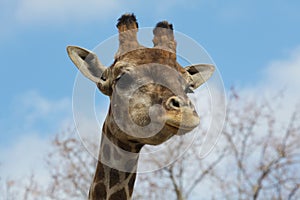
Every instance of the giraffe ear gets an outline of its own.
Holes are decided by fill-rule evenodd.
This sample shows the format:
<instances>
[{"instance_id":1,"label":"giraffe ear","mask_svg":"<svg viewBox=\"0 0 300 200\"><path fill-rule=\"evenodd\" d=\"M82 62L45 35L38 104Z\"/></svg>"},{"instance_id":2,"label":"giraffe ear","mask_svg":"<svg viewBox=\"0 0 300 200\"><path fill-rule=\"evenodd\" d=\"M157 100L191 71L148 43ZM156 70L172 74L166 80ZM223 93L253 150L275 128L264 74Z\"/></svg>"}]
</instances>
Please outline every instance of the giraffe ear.
<instances>
[{"instance_id":1,"label":"giraffe ear","mask_svg":"<svg viewBox=\"0 0 300 200\"><path fill-rule=\"evenodd\" d=\"M70 58L75 65L80 71L81 73L92 81L96 83L104 82L101 78L102 74L105 70L106 69L100 62L96 54L86 49L80 47L74 46L68 46L67 49L68 54Z\"/></svg>"},{"instance_id":2,"label":"giraffe ear","mask_svg":"<svg viewBox=\"0 0 300 200\"><path fill-rule=\"evenodd\" d=\"M198 65L194 65L186 67L185 68L185 72L184 77L186 80L190 85L192 89L196 89L197 88L208 80L212 75L215 70L215 66L210 64L196 64Z\"/></svg>"}]
</instances>

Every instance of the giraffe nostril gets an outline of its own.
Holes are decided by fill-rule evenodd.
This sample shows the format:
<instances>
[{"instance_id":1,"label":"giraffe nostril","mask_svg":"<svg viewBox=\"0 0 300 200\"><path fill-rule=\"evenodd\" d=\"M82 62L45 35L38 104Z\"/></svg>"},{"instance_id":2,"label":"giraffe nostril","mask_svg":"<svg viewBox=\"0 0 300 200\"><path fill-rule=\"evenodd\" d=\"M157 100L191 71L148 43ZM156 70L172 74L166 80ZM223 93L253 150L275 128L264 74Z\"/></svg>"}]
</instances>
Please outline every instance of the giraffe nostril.
<instances>
[{"instance_id":1,"label":"giraffe nostril","mask_svg":"<svg viewBox=\"0 0 300 200\"><path fill-rule=\"evenodd\" d=\"M167 108L175 110L179 110L184 108L185 109L190 109L194 110L195 109L192 103L189 99L184 99L177 96L173 96L169 98L166 103Z\"/></svg>"},{"instance_id":2,"label":"giraffe nostril","mask_svg":"<svg viewBox=\"0 0 300 200\"><path fill-rule=\"evenodd\" d=\"M174 109L176 110L180 109L180 108L182 105L181 99L177 97L176 97L172 96L174 97L169 98L166 104L170 109Z\"/></svg>"}]
</instances>

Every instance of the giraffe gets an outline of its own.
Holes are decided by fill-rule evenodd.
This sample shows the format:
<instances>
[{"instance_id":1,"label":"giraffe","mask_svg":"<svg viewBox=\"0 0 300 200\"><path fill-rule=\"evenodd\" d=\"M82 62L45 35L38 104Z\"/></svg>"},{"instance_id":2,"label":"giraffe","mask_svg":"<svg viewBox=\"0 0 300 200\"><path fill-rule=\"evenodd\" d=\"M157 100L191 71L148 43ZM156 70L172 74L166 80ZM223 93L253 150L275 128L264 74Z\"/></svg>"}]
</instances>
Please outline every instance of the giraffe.
<instances>
[{"instance_id":1,"label":"giraffe","mask_svg":"<svg viewBox=\"0 0 300 200\"><path fill-rule=\"evenodd\" d=\"M175 135L181 135L189 132L199 125L200 119L187 95L209 79L216 68L210 64L200 64L184 67L177 62L176 53L176 43L173 30L173 25L166 21L159 22L154 29L153 47L147 47L140 45L137 38L138 24L134 14L124 14L118 20L117 26L119 34L119 46L113 64L108 67L103 66L95 53L79 46L68 46L67 51L70 58L81 73L93 82L102 93L110 98L110 106L102 128L99 156L93 180L87 197L91 200L130 200L132 196L136 178L139 154L144 145L157 145L166 141Z\"/></svg>"}]
</instances>

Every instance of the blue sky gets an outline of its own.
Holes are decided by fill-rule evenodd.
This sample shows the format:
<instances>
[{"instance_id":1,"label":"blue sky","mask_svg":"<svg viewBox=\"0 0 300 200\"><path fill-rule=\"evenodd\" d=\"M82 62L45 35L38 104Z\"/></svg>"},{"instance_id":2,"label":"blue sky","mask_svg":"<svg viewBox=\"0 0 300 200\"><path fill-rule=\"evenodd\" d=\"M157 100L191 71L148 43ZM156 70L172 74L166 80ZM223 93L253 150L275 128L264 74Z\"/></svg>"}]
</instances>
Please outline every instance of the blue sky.
<instances>
[{"instance_id":1,"label":"blue sky","mask_svg":"<svg viewBox=\"0 0 300 200\"><path fill-rule=\"evenodd\" d=\"M242 87L247 87L276 78L277 74L265 78L272 66L276 66L277 71L282 72L282 67L272 63L289 63L279 61L293 59L298 56L300 43L300 2L295 0L268 0L264 1L252 0L233 1L209 0L192 1L177 0L173 1L157 0L145 2L136 0L126 1L117 0L112 2L101 0L91 0L85 1L73 0L1 0L0 5L0 55L1 59L0 78L1 95L0 104L0 151L5 152L22 142L22 138L26 138L33 135L38 138L40 137L46 140L60 130L72 116L71 109L72 90L77 71L69 59L65 49L67 45L73 44L92 49L107 38L117 33L115 26L117 18L125 12L134 12L138 19L140 27L151 27L161 20L169 20L177 31L184 33L195 40L207 50L220 70L226 88L236 85Z\"/></svg>"}]
</instances>

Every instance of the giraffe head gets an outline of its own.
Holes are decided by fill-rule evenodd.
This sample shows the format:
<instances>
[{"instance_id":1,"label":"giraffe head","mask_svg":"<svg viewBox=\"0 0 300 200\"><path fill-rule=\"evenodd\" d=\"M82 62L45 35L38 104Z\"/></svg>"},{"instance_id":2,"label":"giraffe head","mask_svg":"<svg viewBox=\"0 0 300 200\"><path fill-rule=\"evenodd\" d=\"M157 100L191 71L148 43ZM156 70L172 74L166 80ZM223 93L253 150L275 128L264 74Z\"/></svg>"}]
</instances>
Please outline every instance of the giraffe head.
<instances>
[{"instance_id":1,"label":"giraffe head","mask_svg":"<svg viewBox=\"0 0 300 200\"><path fill-rule=\"evenodd\" d=\"M67 47L68 54L81 73L94 82L102 93L110 97L110 107L105 126L109 127L118 139L122 141L133 142L144 144L160 144L174 135L178 135L186 133L194 129L199 124L200 119L187 94L193 91L210 78L214 71L214 66L207 64L202 64L184 67L177 62L176 55L176 43L174 36L172 24L165 21L158 23L153 31L154 35L153 41L154 47L150 48L140 45L137 39L138 24L133 14L127 14L120 17L117 26L119 33L119 48L115 56L114 63L108 67L103 66L95 53L80 47L72 46Z\"/></svg>"}]
</instances>

